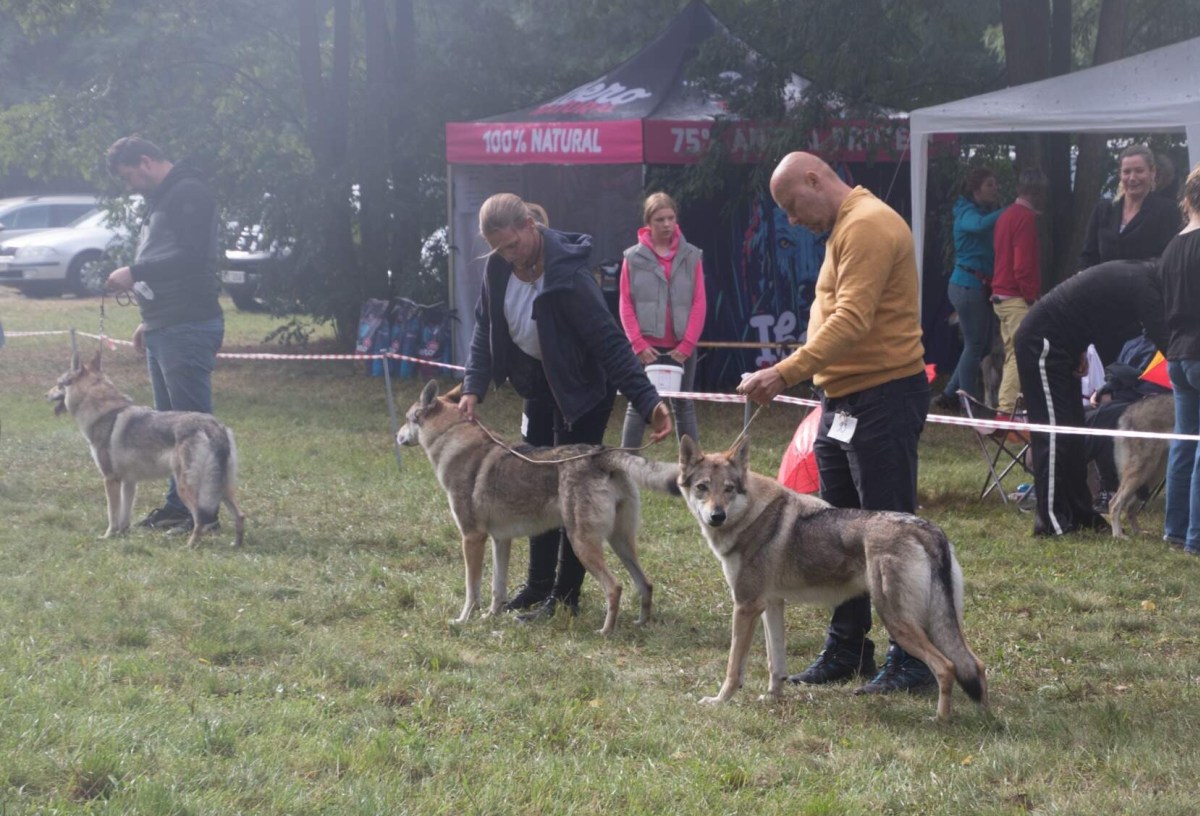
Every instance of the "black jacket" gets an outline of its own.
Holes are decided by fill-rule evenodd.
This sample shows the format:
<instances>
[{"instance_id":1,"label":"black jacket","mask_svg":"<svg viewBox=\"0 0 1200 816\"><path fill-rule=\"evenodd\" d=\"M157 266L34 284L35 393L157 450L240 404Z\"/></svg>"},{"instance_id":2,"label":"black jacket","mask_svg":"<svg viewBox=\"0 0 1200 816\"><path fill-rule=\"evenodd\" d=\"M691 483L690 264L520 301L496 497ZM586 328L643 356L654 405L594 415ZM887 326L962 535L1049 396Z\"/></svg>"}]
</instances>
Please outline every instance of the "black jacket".
<instances>
[{"instance_id":1,"label":"black jacket","mask_svg":"<svg viewBox=\"0 0 1200 816\"><path fill-rule=\"evenodd\" d=\"M218 274L219 249L217 232L218 222L215 201L209 189L193 170L182 164L176 164L153 193L146 195L146 205L131 273L135 281L143 281L151 288L153 299L137 295L143 322L148 330L220 317L222 313L218 300L220 285Z\"/></svg>"},{"instance_id":2,"label":"black jacket","mask_svg":"<svg viewBox=\"0 0 1200 816\"><path fill-rule=\"evenodd\" d=\"M1143 260L1160 257L1167 245L1181 227L1181 215L1178 207L1163 196L1151 194L1146 196L1138 213L1123 230L1119 229L1124 207L1122 201L1103 199L1095 208L1089 222L1079 261L1079 268L1084 269L1106 261L1121 260Z\"/></svg>"},{"instance_id":3,"label":"black jacket","mask_svg":"<svg viewBox=\"0 0 1200 816\"><path fill-rule=\"evenodd\" d=\"M1168 360L1200 360L1200 229L1176 236L1164 253L1160 263L1160 276L1165 309L1165 318L1169 329L1170 337L1165 353Z\"/></svg>"},{"instance_id":4,"label":"black jacket","mask_svg":"<svg viewBox=\"0 0 1200 816\"><path fill-rule=\"evenodd\" d=\"M1155 262L1150 261L1111 261L1080 271L1055 287L1032 306L1018 330L1018 337L1040 337L1071 354L1082 354L1093 343L1102 361L1109 363L1116 359L1124 343L1144 330L1147 336L1160 351L1167 348L1168 334Z\"/></svg>"},{"instance_id":5,"label":"black jacket","mask_svg":"<svg viewBox=\"0 0 1200 816\"><path fill-rule=\"evenodd\" d=\"M542 366L555 401L568 425L576 421L605 398L611 381L648 422L660 398L633 352L630 343L610 313L588 265L591 248L591 236L541 228L544 242L544 283L542 292L533 302L533 314L543 355ZM476 395L482 402L490 381L500 386L508 379L514 346L503 311L506 287L513 267L496 252L488 258L482 290L475 309L475 326L464 382L464 393Z\"/></svg>"}]
</instances>

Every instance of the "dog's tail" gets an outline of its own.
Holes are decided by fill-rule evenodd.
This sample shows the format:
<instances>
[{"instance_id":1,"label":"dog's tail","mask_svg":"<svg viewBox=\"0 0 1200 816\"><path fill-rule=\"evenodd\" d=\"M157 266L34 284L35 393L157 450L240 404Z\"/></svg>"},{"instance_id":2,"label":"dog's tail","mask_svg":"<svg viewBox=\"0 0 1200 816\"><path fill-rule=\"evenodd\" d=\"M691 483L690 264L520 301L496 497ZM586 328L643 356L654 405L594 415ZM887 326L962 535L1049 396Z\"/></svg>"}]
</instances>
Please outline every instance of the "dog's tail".
<instances>
[{"instance_id":1,"label":"dog's tail","mask_svg":"<svg viewBox=\"0 0 1200 816\"><path fill-rule=\"evenodd\" d=\"M936 586L930 599L930 636L935 646L954 664L956 679L966 694L977 704L985 701L986 687L981 664L966 642L963 632L963 576L952 547L944 532L934 527L937 532L939 556L935 562L933 578Z\"/></svg>"},{"instance_id":2,"label":"dog's tail","mask_svg":"<svg viewBox=\"0 0 1200 816\"><path fill-rule=\"evenodd\" d=\"M610 450L605 453L607 461L627 474L640 487L674 495L681 495L678 483L679 467L677 462L668 463L648 460L642 457L625 451Z\"/></svg>"}]
</instances>

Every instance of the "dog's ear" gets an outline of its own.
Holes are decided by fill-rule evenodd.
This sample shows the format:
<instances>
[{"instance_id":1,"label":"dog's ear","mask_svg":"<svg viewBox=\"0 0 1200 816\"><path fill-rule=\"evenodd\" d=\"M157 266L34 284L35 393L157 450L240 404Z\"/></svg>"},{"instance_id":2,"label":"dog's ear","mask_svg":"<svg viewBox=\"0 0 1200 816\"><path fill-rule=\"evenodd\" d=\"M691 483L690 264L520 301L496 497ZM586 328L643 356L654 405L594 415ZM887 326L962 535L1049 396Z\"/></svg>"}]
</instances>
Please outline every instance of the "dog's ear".
<instances>
[{"instance_id":1,"label":"dog's ear","mask_svg":"<svg viewBox=\"0 0 1200 816\"><path fill-rule=\"evenodd\" d=\"M726 458L742 472L748 471L749 445L749 434L743 434L735 442L734 446L725 454Z\"/></svg>"},{"instance_id":2,"label":"dog's ear","mask_svg":"<svg viewBox=\"0 0 1200 816\"><path fill-rule=\"evenodd\" d=\"M679 441L679 462L681 470L685 471L701 459L703 454L697 443L686 433L680 436Z\"/></svg>"},{"instance_id":3,"label":"dog's ear","mask_svg":"<svg viewBox=\"0 0 1200 816\"><path fill-rule=\"evenodd\" d=\"M101 371L101 350L97 349L91 362L86 366L92 373L99 374Z\"/></svg>"},{"instance_id":4,"label":"dog's ear","mask_svg":"<svg viewBox=\"0 0 1200 816\"><path fill-rule=\"evenodd\" d=\"M438 388L436 380L430 380L423 389L419 397L419 401L422 408L428 408L435 400L438 394Z\"/></svg>"},{"instance_id":5,"label":"dog's ear","mask_svg":"<svg viewBox=\"0 0 1200 816\"><path fill-rule=\"evenodd\" d=\"M462 396L463 385L460 381L449 391L444 396L444 398L452 403L458 403Z\"/></svg>"}]
</instances>

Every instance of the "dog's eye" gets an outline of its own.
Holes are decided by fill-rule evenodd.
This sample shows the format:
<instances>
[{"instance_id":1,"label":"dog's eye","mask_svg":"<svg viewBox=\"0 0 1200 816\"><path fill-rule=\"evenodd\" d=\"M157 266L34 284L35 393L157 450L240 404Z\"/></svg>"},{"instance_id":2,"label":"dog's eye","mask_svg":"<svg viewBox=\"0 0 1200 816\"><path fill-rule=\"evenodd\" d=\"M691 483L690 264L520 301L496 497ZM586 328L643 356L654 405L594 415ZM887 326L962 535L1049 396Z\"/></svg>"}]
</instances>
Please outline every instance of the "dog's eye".
<instances>
[{"instance_id":1,"label":"dog's eye","mask_svg":"<svg viewBox=\"0 0 1200 816\"><path fill-rule=\"evenodd\" d=\"M737 485L731 482L724 485L724 493L727 495L731 495L737 492Z\"/></svg>"},{"instance_id":2,"label":"dog's eye","mask_svg":"<svg viewBox=\"0 0 1200 816\"><path fill-rule=\"evenodd\" d=\"M709 490L709 486L707 482L700 482L694 485L694 491L698 494L706 494Z\"/></svg>"}]
</instances>

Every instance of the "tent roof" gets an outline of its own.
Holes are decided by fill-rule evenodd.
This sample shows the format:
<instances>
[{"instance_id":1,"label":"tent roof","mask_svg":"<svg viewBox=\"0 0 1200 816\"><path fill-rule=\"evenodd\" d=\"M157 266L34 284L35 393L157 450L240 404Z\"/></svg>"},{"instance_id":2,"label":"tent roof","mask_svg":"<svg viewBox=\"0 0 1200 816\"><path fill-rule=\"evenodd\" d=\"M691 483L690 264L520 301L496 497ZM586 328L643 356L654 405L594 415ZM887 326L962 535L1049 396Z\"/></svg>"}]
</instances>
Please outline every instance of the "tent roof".
<instances>
[{"instance_id":1,"label":"tent roof","mask_svg":"<svg viewBox=\"0 0 1200 816\"><path fill-rule=\"evenodd\" d=\"M1029 132L1040 131L1099 132L1146 132L1183 130L1186 123L1200 122L1200 39L1194 39L1080 71L940 105L913 110L910 115L910 128L914 138L919 134L949 132Z\"/></svg>"},{"instance_id":2,"label":"tent roof","mask_svg":"<svg viewBox=\"0 0 1200 816\"><path fill-rule=\"evenodd\" d=\"M1200 38L1196 38L1076 72L936 106L913 110L910 115L911 181L913 232L919 264L924 250L924 220L928 157L928 137L935 133L1060 132L1137 133L1183 131L1187 136L1191 166L1200 162Z\"/></svg>"}]
</instances>

